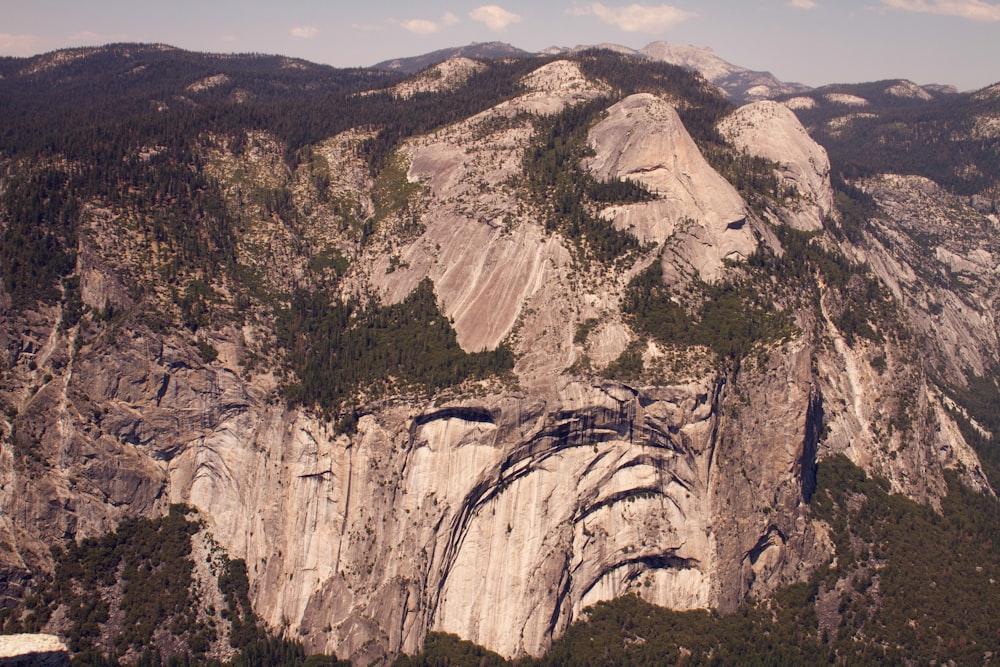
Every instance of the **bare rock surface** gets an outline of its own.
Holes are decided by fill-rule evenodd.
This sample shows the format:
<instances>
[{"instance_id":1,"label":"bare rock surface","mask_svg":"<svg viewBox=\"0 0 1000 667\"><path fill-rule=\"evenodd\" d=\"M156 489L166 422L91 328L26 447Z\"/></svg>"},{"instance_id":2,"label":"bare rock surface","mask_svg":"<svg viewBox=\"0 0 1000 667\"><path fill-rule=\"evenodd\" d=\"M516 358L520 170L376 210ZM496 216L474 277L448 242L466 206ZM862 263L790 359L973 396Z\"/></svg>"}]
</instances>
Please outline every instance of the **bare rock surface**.
<instances>
[{"instance_id":1,"label":"bare rock surface","mask_svg":"<svg viewBox=\"0 0 1000 667\"><path fill-rule=\"evenodd\" d=\"M521 112L552 114L570 104L595 98L608 89L585 78L576 63L555 60L525 77L526 94L429 136L416 138L405 149L410 162L407 177L428 187L427 207L421 219L423 233L399 247L397 265L390 270L391 251L373 259L372 280L389 302L401 302L426 275L433 279L442 308L452 318L462 347L470 352L494 348L512 331L527 302L544 287L568 278L570 253L557 238L545 233L508 183L521 173L524 151L533 131L529 121L514 116Z\"/></svg>"},{"instance_id":2,"label":"bare rock surface","mask_svg":"<svg viewBox=\"0 0 1000 667\"><path fill-rule=\"evenodd\" d=\"M609 108L606 118L592 128L588 139L596 154L587 161L587 166L599 181L611 178L633 179L658 195L656 201L610 208L602 213L619 228L631 230L640 240L662 243L672 236L680 250L677 254L705 280L712 281L719 276L724 260L750 256L757 245L744 222L747 215L746 205L733 186L710 167L687 132L675 110L661 99L649 94L637 94L627 98Z\"/></svg>"},{"instance_id":3,"label":"bare rock surface","mask_svg":"<svg viewBox=\"0 0 1000 667\"><path fill-rule=\"evenodd\" d=\"M961 384L968 369L980 376L986 374L1000 351L1000 332L998 320L998 281L1000 277L1000 245L997 241L998 222L995 215L985 215L961 198L950 194L928 179L916 176L885 175L864 180L861 184L876 200L885 212L874 227L873 241L864 256L906 308L908 320L915 329L931 341L944 364L944 375L949 382Z\"/></svg>"},{"instance_id":4,"label":"bare rock surface","mask_svg":"<svg viewBox=\"0 0 1000 667\"><path fill-rule=\"evenodd\" d=\"M558 112L567 104L589 100L609 92L610 88L606 84L589 79L584 75L575 61L558 60L541 67L525 77L524 82L528 92L502 107L510 106L519 111L526 111L534 113L548 114Z\"/></svg>"},{"instance_id":5,"label":"bare rock surface","mask_svg":"<svg viewBox=\"0 0 1000 667\"><path fill-rule=\"evenodd\" d=\"M656 41L645 46L639 53L651 58L688 68L698 72L708 80L720 87L726 94L735 99L759 99L808 90L803 84L780 81L770 73L750 70L731 63L718 56L711 48L688 45L671 44L663 41Z\"/></svg>"},{"instance_id":6,"label":"bare rock surface","mask_svg":"<svg viewBox=\"0 0 1000 667\"><path fill-rule=\"evenodd\" d=\"M932 100L935 97L930 92L910 81L904 80L886 88L884 93L906 99L916 99L924 101Z\"/></svg>"},{"instance_id":7,"label":"bare rock surface","mask_svg":"<svg viewBox=\"0 0 1000 667\"><path fill-rule=\"evenodd\" d=\"M403 99L408 99L419 93L440 92L457 87L464 83L469 77L486 68L483 64L475 60L459 56L447 60L428 69L417 76L394 87L393 91L395 95Z\"/></svg>"},{"instance_id":8,"label":"bare rock surface","mask_svg":"<svg viewBox=\"0 0 1000 667\"><path fill-rule=\"evenodd\" d=\"M845 93L830 93L824 95L824 99L829 103L847 106L860 107L868 106L870 104L868 100L862 97Z\"/></svg>"},{"instance_id":9,"label":"bare rock surface","mask_svg":"<svg viewBox=\"0 0 1000 667\"><path fill-rule=\"evenodd\" d=\"M730 462L718 462L716 435L723 386L709 378L688 385L634 389L611 383L566 382L552 395L490 397L433 407L407 403L362 420L356 438L333 437L317 422L277 410L233 416L171 462L171 500L192 502L208 517L210 530L230 552L245 557L255 582L257 608L272 624L287 618L313 649L330 649L377 661L378 651L415 650L428 628L454 632L509 655L540 652L589 604L629 592L674 608L702 608L736 601L720 596L734 576L743 590L788 564L776 557L743 573L736 545L717 543L718 516L730 490L712 481ZM794 510L801 498L798 468L802 465L809 386L775 404L800 416L790 426L787 460L773 469L791 496L782 502ZM748 516L740 525L741 540L765 540L769 528Z\"/></svg>"},{"instance_id":10,"label":"bare rock surface","mask_svg":"<svg viewBox=\"0 0 1000 667\"><path fill-rule=\"evenodd\" d=\"M810 137L795 115L787 106L772 101L760 101L741 107L721 121L718 129L725 138L739 149L777 163L779 175L785 187L794 190L791 205L782 212L785 222L798 229L812 231L822 229L824 217L831 215L834 209L834 198L829 178L830 164L826 151Z\"/></svg>"},{"instance_id":11,"label":"bare rock surface","mask_svg":"<svg viewBox=\"0 0 1000 667\"><path fill-rule=\"evenodd\" d=\"M816 100L811 97L801 96L788 99L783 102L789 109L814 109L817 105Z\"/></svg>"},{"instance_id":12,"label":"bare rock surface","mask_svg":"<svg viewBox=\"0 0 1000 667\"><path fill-rule=\"evenodd\" d=\"M70 664L69 652L65 644L57 636L45 634L17 634L0 636L0 667L64 667Z\"/></svg>"}]
</instances>

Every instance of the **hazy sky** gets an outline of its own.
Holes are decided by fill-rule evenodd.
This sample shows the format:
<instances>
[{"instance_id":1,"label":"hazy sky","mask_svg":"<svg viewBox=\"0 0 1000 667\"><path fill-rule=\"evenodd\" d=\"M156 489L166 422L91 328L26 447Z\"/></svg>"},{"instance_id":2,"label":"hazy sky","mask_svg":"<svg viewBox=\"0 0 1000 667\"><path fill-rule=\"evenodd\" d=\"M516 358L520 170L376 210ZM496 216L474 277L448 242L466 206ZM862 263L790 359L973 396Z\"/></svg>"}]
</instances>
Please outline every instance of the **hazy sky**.
<instances>
[{"instance_id":1,"label":"hazy sky","mask_svg":"<svg viewBox=\"0 0 1000 667\"><path fill-rule=\"evenodd\" d=\"M503 41L533 52L550 46L613 43L639 48L655 40L711 47L723 58L746 68L770 71L781 79L815 85L904 77L920 83L949 83L965 91L1000 81L1000 0L737 0L649 2L561 0L473 0L436 0L418 3L393 0L284 0L280 1L162 0L0 0L0 55L26 56L71 46L100 45L113 42L158 42L196 51L275 53L338 66L367 66L386 59L476 42Z\"/></svg>"}]
</instances>

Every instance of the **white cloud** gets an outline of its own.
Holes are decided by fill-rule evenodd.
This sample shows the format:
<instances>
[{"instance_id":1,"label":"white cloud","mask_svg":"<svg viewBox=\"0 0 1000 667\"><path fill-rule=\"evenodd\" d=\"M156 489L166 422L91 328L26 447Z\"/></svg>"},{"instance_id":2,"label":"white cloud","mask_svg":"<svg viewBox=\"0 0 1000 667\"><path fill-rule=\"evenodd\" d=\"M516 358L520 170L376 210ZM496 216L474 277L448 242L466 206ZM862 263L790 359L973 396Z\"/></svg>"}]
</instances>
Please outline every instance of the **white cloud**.
<instances>
[{"instance_id":1,"label":"white cloud","mask_svg":"<svg viewBox=\"0 0 1000 667\"><path fill-rule=\"evenodd\" d=\"M0 55L18 56L22 57L27 56L34 55L39 52L40 39L33 35L0 33Z\"/></svg>"},{"instance_id":2,"label":"white cloud","mask_svg":"<svg viewBox=\"0 0 1000 667\"><path fill-rule=\"evenodd\" d=\"M1000 21L1000 5L988 3L981 0L882 0L882 4L889 8L915 12L953 16L971 20L988 22Z\"/></svg>"},{"instance_id":3,"label":"white cloud","mask_svg":"<svg viewBox=\"0 0 1000 667\"><path fill-rule=\"evenodd\" d=\"M621 30L627 32L660 33L665 31L677 24L696 16L696 14L668 5L651 5L634 4L618 7L610 7L597 2L584 7L579 7L569 10L571 14L581 16L594 16L603 22L617 27Z\"/></svg>"},{"instance_id":4,"label":"white cloud","mask_svg":"<svg viewBox=\"0 0 1000 667\"><path fill-rule=\"evenodd\" d=\"M521 21L523 17L504 9L496 5L485 5L472 10L469 15L472 20L484 23L488 27L492 30L497 31L502 31L510 25Z\"/></svg>"},{"instance_id":5,"label":"white cloud","mask_svg":"<svg viewBox=\"0 0 1000 667\"><path fill-rule=\"evenodd\" d=\"M454 14L450 12L445 12L439 21L434 21L423 19L412 19L403 21L399 24L405 29L416 34L420 34L424 35L438 32L443 28L452 26L459 23L460 19Z\"/></svg>"},{"instance_id":6,"label":"white cloud","mask_svg":"<svg viewBox=\"0 0 1000 667\"><path fill-rule=\"evenodd\" d=\"M402 27L408 31L418 34L431 34L437 32L439 28L438 24L432 21L421 19L409 19L411 20L406 20L401 23Z\"/></svg>"},{"instance_id":7,"label":"white cloud","mask_svg":"<svg viewBox=\"0 0 1000 667\"><path fill-rule=\"evenodd\" d=\"M291 36L301 39L310 39L316 37L319 33L318 27L311 25L305 25L303 26L296 26L290 29Z\"/></svg>"},{"instance_id":8,"label":"white cloud","mask_svg":"<svg viewBox=\"0 0 1000 667\"><path fill-rule=\"evenodd\" d=\"M791 7L799 9L809 10L817 8L817 3L813 0L790 0L787 4Z\"/></svg>"}]
</instances>

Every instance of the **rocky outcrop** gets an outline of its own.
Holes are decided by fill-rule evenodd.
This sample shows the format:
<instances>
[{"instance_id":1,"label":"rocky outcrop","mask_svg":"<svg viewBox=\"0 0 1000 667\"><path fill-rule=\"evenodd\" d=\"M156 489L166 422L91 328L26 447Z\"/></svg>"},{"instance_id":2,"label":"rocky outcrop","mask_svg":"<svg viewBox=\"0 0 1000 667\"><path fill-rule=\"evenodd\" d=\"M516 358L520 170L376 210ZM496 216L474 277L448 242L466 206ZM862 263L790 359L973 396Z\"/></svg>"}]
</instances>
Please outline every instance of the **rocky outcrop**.
<instances>
[{"instance_id":1,"label":"rocky outcrop","mask_svg":"<svg viewBox=\"0 0 1000 667\"><path fill-rule=\"evenodd\" d=\"M923 88L912 82L907 80L902 80L895 84L886 88L884 92L889 95L906 99L912 99L924 101L928 101L934 99L934 95Z\"/></svg>"},{"instance_id":2,"label":"rocky outcrop","mask_svg":"<svg viewBox=\"0 0 1000 667\"><path fill-rule=\"evenodd\" d=\"M718 128L721 134L738 149L776 163L778 176L789 193L780 213L784 222L800 230L815 231L823 228L823 219L834 213L834 199L830 179L830 163L826 151L810 137L793 112L786 106L776 102L762 101L741 107L721 121Z\"/></svg>"},{"instance_id":3,"label":"rocky outcrop","mask_svg":"<svg viewBox=\"0 0 1000 667\"><path fill-rule=\"evenodd\" d=\"M997 282L1000 277L1000 246L997 242L998 221L995 214L985 214L969 205L968 201L950 194L928 179L915 176L884 175L862 181L862 187L874 196L885 214L875 218L869 241L861 257L868 262L905 308L907 321L935 350L934 357L941 360L941 379L950 384L964 385L967 371L981 377L989 373L1000 353L1000 331L997 319Z\"/></svg>"},{"instance_id":4,"label":"rocky outcrop","mask_svg":"<svg viewBox=\"0 0 1000 667\"><path fill-rule=\"evenodd\" d=\"M641 240L663 243L669 238L678 264L685 265L706 281L713 281L719 277L725 260L750 256L757 245L745 222L748 212L745 204L733 186L710 167L687 132L675 110L661 99L649 94L636 94L608 108L607 117L591 129L588 141L596 154L585 163L598 180L613 178L633 179L658 196L653 202L612 207L601 213L619 228L629 230Z\"/></svg>"},{"instance_id":5,"label":"rocky outcrop","mask_svg":"<svg viewBox=\"0 0 1000 667\"><path fill-rule=\"evenodd\" d=\"M439 92L459 87L471 76L486 68L483 64L469 58L459 56L451 58L429 68L416 77L404 81L393 88L393 94L403 99L408 99L419 93L426 93Z\"/></svg>"},{"instance_id":6,"label":"rocky outcrop","mask_svg":"<svg viewBox=\"0 0 1000 667\"><path fill-rule=\"evenodd\" d=\"M585 77L576 61L558 60L539 68L524 78L523 84L527 92L508 103L501 104L498 108L502 111L526 111L531 113L548 114L559 112L565 105L590 100L610 92L610 87L605 83Z\"/></svg>"},{"instance_id":7,"label":"rocky outcrop","mask_svg":"<svg viewBox=\"0 0 1000 667\"><path fill-rule=\"evenodd\" d=\"M42 634L17 634L0 636L0 667L67 667L70 663L70 654L65 644L57 636Z\"/></svg>"}]
</instances>

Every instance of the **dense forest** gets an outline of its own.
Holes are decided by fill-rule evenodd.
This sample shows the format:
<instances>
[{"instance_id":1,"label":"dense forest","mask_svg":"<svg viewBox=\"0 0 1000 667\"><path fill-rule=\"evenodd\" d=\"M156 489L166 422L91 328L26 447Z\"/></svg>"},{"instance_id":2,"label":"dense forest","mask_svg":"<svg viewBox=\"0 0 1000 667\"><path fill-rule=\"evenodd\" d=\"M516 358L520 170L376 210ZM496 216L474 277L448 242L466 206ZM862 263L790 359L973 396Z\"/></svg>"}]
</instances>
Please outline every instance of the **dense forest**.
<instances>
[{"instance_id":1,"label":"dense forest","mask_svg":"<svg viewBox=\"0 0 1000 667\"><path fill-rule=\"evenodd\" d=\"M347 405L359 387L375 398L408 391L429 391L505 373L513 368L513 355L508 345L502 344L492 351L465 353L458 344L454 328L438 308L432 282L425 278L403 302L388 306L369 305L365 307L353 302L332 301L323 293L296 292L289 306L277 314L278 341L288 352L288 358L298 380L284 390L290 403L318 408L341 417L341 429L352 427L357 407Z\"/></svg>"},{"instance_id":2,"label":"dense forest","mask_svg":"<svg viewBox=\"0 0 1000 667\"><path fill-rule=\"evenodd\" d=\"M913 174L927 177L955 193L963 195L983 195L995 203L1000 196L1000 153L996 133L983 128L982 121L995 115L995 100L972 93L938 93L929 100L899 96L888 93L900 81L881 81L872 83L827 86L808 93L816 103L812 108L796 108L796 112L815 140L827 149L835 173L847 179L882 173ZM827 95L852 95L868 101L863 107L850 108L828 100Z\"/></svg>"},{"instance_id":3,"label":"dense forest","mask_svg":"<svg viewBox=\"0 0 1000 667\"><path fill-rule=\"evenodd\" d=\"M654 264L630 282L621 308L636 330L647 334L664 344L681 347L703 345L713 350L720 359L738 359L748 354L755 344L773 342L792 333L792 326L788 318L775 310L773 301L764 297L748 280L741 283L728 282L710 285L700 282L689 288L684 301L699 304L694 314L663 284L662 270L658 263Z\"/></svg>"}]
</instances>

